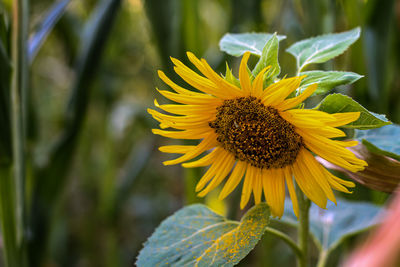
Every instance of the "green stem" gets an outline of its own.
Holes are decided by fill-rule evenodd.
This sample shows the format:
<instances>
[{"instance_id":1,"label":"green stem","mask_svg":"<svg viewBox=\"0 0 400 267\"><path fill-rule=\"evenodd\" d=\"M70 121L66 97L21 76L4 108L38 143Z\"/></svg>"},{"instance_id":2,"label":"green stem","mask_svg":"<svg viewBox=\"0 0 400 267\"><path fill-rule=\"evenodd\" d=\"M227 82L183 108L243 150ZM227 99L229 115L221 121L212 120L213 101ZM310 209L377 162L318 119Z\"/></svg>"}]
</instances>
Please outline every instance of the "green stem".
<instances>
[{"instance_id":1,"label":"green stem","mask_svg":"<svg viewBox=\"0 0 400 267\"><path fill-rule=\"evenodd\" d=\"M7 204L13 206L14 210L15 224L14 229L16 252L12 255L8 252L7 266L22 266L24 262L25 234L25 212L24 208L25 204L25 135L26 137L25 129L27 113L27 94L28 66L27 50L28 28L28 0L17 0L13 2L12 42L12 54L13 68L11 84L11 118L13 165L14 168L13 173L14 179L8 185L8 189L14 201ZM9 230L10 225L3 225L3 233ZM4 214L1 216L8 216ZM3 206L8 203L4 203Z\"/></svg>"},{"instance_id":2,"label":"green stem","mask_svg":"<svg viewBox=\"0 0 400 267\"><path fill-rule=\"evenodd\" d=\"M19 265L19 255L17 247L15 223L15 192L11 190L14 186L14 180L12 174L12 166L10 165L8 166L1 166L0 171L0 217L2 230L2 234L4 249L3 253L4 253L5 266L11 267Z\"/></svg>"},{"instance_id":3,"label":"green stem","mask_svg":"<svg viewBox=\"0 0 400 267\"><path fill-rule=\"evenodd\" d=\"M302 258L303 256L302 250L299 247L289 236L282 232L278 230L268 227L266 228L266 232L274 235L282 240L288 245L289 245L296 254L296 255L298 258Z\"/></svg>"},{"instance_id":4,"label":"green stem","mask_svg":"<svg viewBox=\"0 0 400 267\"><path fill-rule=\"evenodd\" d=\"M319 255L318 260L317 267L325 267L327 262L328 262L328 255L329 255L328 251L324 250L323 249Z\"/></svg>"},{"instance_id":5,"label":"green stem","mask_svg":"<svg viewBox=\"0 0 400 267\"><path fill-rule=\"evenodd\" d=\"M300 188L296 187L296 194L298 199L299 207L299 213L298 236L298 245L302 253L302 257L298 259L298 267L306 267L308 264L308 254L309 220L309 214L310 202L303 193Z\"/></svg>"},{"instance_id":6,"label":"green stem","mask_svg":"<svg viewBox=\"0 0 400 267\"><path fill-rule=\"evenodd\" d=\"M317 262L317 267L325 267L326 265L329 253L325 250L321 250L320 254L319 255L318 264Z\"/></svg>"}]
</instances>

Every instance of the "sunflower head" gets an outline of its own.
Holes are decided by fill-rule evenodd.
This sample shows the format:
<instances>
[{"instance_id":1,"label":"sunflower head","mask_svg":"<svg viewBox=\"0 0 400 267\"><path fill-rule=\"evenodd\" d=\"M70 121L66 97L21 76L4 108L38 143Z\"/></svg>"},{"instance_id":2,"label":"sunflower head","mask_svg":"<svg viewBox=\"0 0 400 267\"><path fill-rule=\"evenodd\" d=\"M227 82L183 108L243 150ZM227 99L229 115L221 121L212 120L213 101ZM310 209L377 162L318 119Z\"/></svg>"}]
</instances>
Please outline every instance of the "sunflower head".
<instances>
[{"instance_id":1,"label":"sunflower head","mask_svg":"<svg viewBox=\"0 0 400 267\"><path fill-rule=\"evenodd\" d=\"M225 100L221 106L217 108L217 112L216 119L208 124L218 135L217 139L222 147L234 154L235 158L247 162L256 167L269 169L270 168L281 168L292 164L295 160L299 152L302 145L302 137L296 133L294 126L289 123L280 116L278 110L270 106L266 106L262 104L260 99L251 96Z\"/></svg>"},{"instance_id":2,"label":"sunflower head","mask_svg":"<svg viewBox=\"0 0 400 267\"><path fill-rule=\"evenodd\" d=\"M160 124L160 129L171 128L176 130L153 129L153 133L176 139L197 139L201 141L195 146L174 145L160 147L161 152L183 154L177 158L163 163L167 165L181 163L185 167L210 166L195 187L202 197L225 181L219 196L221 200L228 195L243 181L241 203L241 209L245 206L253 194L255 203L262 202L262 195L271 208L272 215L281 217L283 213L286 185L292 200L295 214L298 215L298 205L294 188L295 184L304 192L307 197L321 207L326 208L327 199L336 202L332 188L349 194L347 187L355 187L352 182L342 180L332 174L316 161L315 154L334 164L353 172L363 170L367 163L357 158L347 147L355 146L358 142L331 140L333 138L346 136L344 132L336 128L357 120L360 114L356 112L330 114L317 110L299 108L300 104L316 90L317 84L311 85L298 95L293 97L304 76L285 78L264 88L264 77L268 77L268 68L263 69L255 78L248 71L247 62L251 53L245 53L240 64L239 75L239 83L230 82L213 71L205 60L196 58L192 53L187 53L189 59L202 75L192 70L176 59L172 59L175 71L185 82L199 91L194 91L183 88L171 81L163 72L159 71L159 77L176 92L158 90L161 94L177 104L160 105L155 101L156 107L170 114L162 113L152 109L147 110Z\"/></svg>"}]
</instances>

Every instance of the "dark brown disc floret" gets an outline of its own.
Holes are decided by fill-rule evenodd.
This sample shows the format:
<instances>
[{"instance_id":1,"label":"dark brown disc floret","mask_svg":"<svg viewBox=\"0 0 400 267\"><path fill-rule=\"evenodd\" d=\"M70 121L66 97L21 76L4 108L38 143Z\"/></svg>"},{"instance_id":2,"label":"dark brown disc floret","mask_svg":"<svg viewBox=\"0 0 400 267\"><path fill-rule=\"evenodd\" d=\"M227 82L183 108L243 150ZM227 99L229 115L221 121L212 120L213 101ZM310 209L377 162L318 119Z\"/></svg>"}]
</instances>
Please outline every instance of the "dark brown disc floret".
<instances>
[{"instance_id":1,"label":"dark brown disc floret","mask_svg":"<svg viewBox=\"0 0 400 267\"><path fill-rule=\"evenodd\" d=\"M303 145L302 137L295 132L295 127L280 116L278 110L270 106L266 106L256 97L249 96L227 100L224 101L222 105L217 108L217 112L216 119L208 124L218 135L217 139L223 148L233 153L236 159L247 162L256 167L268 169L273 168L281 168L294 163L300 150Z\"/></svg>"}]
</instances>

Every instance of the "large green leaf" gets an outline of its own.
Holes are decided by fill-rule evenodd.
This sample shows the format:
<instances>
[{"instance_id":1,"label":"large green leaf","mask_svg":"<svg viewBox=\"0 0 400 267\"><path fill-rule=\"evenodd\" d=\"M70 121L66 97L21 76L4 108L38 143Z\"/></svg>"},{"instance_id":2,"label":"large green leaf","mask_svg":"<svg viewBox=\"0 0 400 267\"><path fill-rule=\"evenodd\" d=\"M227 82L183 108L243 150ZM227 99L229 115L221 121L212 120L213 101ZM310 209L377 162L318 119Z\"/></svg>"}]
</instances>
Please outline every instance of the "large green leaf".
<instances>
[{"instance_id":1,"label":"large green leaf","mask_svg":"<svg viewBox=\"0 0 400 267\"><path fill-rule=\"evenodd\" d=\"M345 95L339 94L330 94L322 100L318 107L319 110L324 111L328 113L333 113L356 112L360 112L360 116L359 119L351 123L341 127L345 128L356 129L362 129L360 130L378 128L386 125L391 124L384 115L377 114L369 111L363 107L351 98Z\"/></svg>"},{"instance_id":2,"label":"large green leaf","mask_svg":"<svg viewBox=\"0 0 400 267\"><path fill-rule=\"evenodd\" d=\"M377 129L373 129L364 131L356 130L353 138L360 141L372 152L390 157L400 161L400 125L388 125Z\"/></svg>"},{"instance_id":3,"label":"large green leaf","mask_svg":"<svg viewBox=\"0 0 400 267\"><path fill-rule=\"evenodd\" d=\"M300 75L307 75L302 81L300 85L300 90L303 90L310 85L314 83L318 83L318 87L316 91L315 91L313 95L325 94L335 87L340 85L349 84L353 83L359 79L364 76L351 72L329 71L308 71L300 73Z\"/></svg>"},{"instance_id":4,"label":"large green leaf","mask_svg":"<svg viewBox=\"0 0 400 267\"><path fill-rule=\"evenodd\" d=\"M255 246L263 234L269 222L270 213L269 208L264 202L252 208L245 214L240 223L235 221L230 221L212 211L207 207L203 205L197 204L185 207L161 223L161 224L145 244L138 257L137 266L232 266L236 264L248 254Z\"/></svg>"},{"instance_id":5,"label":"large green leaf","mask_svg":"<svg viewBox=\"0 0 400 267\"><path fill-rule=\"evenodd\" d=\"M360 28L355 28L355 29L345 32L333 34L328 34L319 36L312 38L307 39L297 42L288 48L287 51L295 57L297 62L297 67L300 72L306 65L313 63L322 63L327 61L341 54L352 44L359 38L360 34Z\"/></svg>"},{"instance_id":6,"label":"large green leaf","mask_svg":"<svg viewBox=\"0 0 400 267\"><path fill-rule=\"evenodd\" d=\"M337 201L337 205L331 202L328 203L325 211L314 204L311 205L309 217L310 223L310 232L319 249L326 251L331 251L347 238L362 232L377 224L380 220L381 208L372 204L364 202L352 202L341 199ZM297 219L294 214L293 209L292 202L288 199L285 203L285 209L284 214L279 222L285 223L291 225L297 225Z\"/></svg>"},{"instance_id":7,"label":"large green leaf","mask_svg":"<svg viewBox=\"0 0 400 267\"><path fill-rule=\"evenodd\" d=\"M238 34L226 33L219 42L220 50L234 56L240 56L244 54L244 53L248 51L256 55L261 56L264 48L266 44L271 38L274 34L262 33L246 33ZM277 35L278 41L285 39L287 36Z\"/></svg>"},{"instance_id":8,"label":"large green leaf","mask_svg":"<svg viewBox=\"0 0 400 267\"><path fill-rule=\"evenodd\" d=\"M279 40L278 39L275 33L268 41L265 45L262 51L262 54L252 73L255 76L263 69L268 66L270 66L270 69L268 71L268 79L272 79L278 75L279 75L280 71L280 67L278 61Z\"/></svg>"}]
</instances>

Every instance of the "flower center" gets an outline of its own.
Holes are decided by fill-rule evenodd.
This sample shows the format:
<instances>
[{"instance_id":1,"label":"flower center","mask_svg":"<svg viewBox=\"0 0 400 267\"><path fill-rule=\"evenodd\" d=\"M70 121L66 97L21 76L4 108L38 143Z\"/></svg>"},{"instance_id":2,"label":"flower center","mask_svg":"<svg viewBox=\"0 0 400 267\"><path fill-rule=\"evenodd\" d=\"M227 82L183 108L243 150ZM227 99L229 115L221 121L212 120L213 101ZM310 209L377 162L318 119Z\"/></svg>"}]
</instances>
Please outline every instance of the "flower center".
<instances>
[{"instance_id":1,"label":"flower center","mask_svg":"<svg viewBox=\"0 0 400 267\"><path fill-rule=\"evenodd\" d=\"M293 164L303 144L302 137L295 132L294 126L282 118L276 109L270 106L263 105L259 99L251 96L225 100L222 105L217 108L216 119L208 124L218 135L217 139L223 148L233 153L236 159L247 162L256 167L269 169L272 168L281 168Z\"/></svg>"}]
</instances>

